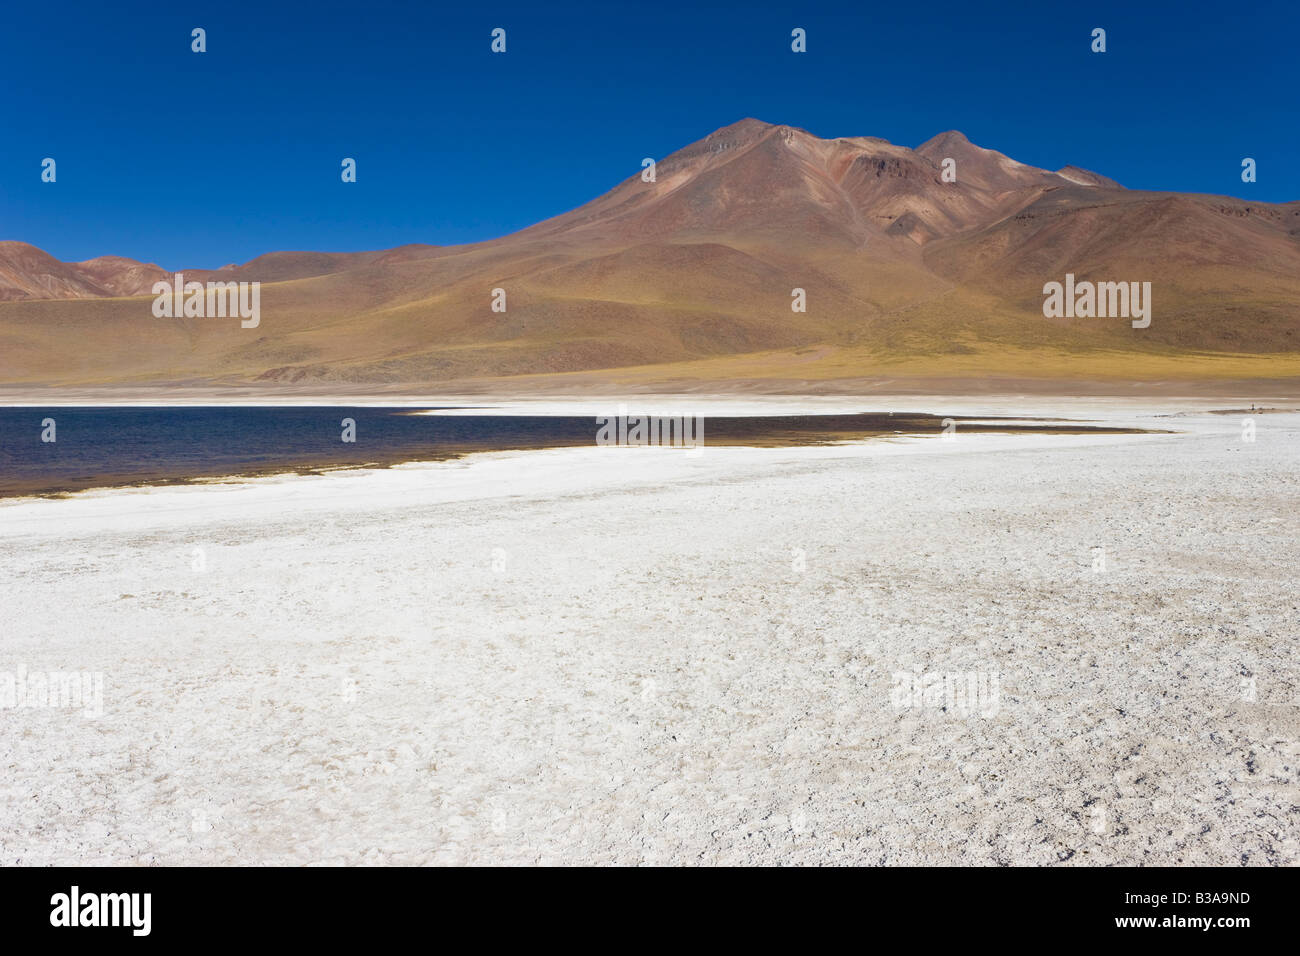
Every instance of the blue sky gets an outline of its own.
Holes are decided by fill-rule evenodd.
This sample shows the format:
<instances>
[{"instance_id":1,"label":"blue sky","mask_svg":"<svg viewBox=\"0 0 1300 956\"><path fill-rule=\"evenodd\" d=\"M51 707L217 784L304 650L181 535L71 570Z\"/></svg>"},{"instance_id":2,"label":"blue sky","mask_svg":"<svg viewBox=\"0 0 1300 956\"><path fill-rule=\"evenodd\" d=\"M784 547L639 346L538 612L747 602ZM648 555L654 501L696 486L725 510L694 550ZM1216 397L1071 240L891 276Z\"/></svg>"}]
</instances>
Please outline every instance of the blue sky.
<instances>
[{"instance_id":1,"label":"blue sky","mask_svg":"<svg viewBox=\"0 0 1300 956\"><path fill-rule=\"evenodd\" d=\"M67 261L117 253L175 268L215 267L277 249L360 250L417 242L448 244L494 238L574 207L639 171L642 156L660 157L744 116L798 126L821 136L876 135L909 147L950 128L1025 162L1054 169L1071 162L1140 188L1220 193L1270 201L1300 200L1300 70L1296 55L1300 18L1294 4L997 3L783 3L516 4L200 2L7 4L0 46L0 238L28 241ZM358 161L358 183L343 185L338 174L343 156ZM808 53L790 52L790 30L798 25L808 31ZM1258 183L1242 183L1239 164L1248 155L1258 162ZM489 52L491 29L507 29L507 54ZM190 52L190 30L207 29L208 53ZM1108 52L1090 53L1092 28L1107 29ZM57 159L57 183L40 182L40 162Z\"/></svg>"}]
</instances>

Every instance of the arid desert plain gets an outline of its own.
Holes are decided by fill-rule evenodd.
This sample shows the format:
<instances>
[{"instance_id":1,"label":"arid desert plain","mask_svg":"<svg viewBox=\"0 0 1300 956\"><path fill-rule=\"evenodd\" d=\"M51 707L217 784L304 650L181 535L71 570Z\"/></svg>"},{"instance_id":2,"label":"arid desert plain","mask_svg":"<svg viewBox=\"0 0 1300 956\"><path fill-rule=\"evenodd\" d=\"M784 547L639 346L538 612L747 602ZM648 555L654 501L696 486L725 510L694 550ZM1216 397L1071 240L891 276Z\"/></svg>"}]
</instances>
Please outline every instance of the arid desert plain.
<instances>
[{"instance_id":1,"label":"arid desert plain","mask_svg":"<svg viewBox=\"0 0 1300 956\"><path fill-rule=\"evenodd\" d=\"M0 711L0 863L11 864L397 863L1294 864L1300 861L1300 586L1300 412L1292 401L1261 411L1231 399L914 398L754 399L744 405L792 411L910 409L944 413L1058 416L1151 429L1153 434L908 436L801 448L637 448L593 447L473 455L447 463L0 501L0 573L9 586L2 614L9 656L30 671L99 674L103 696L79 709L11 706ZM692 415L737 411L735 399L690 403ZM588 411L587 404L550 401L545 408Z\"/></svg>"}]
</instances>

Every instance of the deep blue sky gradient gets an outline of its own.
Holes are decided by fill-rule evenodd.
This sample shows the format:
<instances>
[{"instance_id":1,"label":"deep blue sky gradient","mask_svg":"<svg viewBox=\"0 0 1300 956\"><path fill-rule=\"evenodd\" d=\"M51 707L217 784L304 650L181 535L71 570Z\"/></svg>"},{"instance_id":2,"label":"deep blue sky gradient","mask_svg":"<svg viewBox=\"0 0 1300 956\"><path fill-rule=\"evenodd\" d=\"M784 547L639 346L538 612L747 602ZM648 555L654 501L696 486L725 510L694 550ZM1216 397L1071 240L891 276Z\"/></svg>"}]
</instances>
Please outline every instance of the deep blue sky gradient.
<instances>
[{"instance_id":1,"label":"deep blue sky gradient","mask_svg":"<svg viewBox=\"0 0 1300 956\"><path fill-rule=\"evenodd\" d=\"M117 253L175 268L214 267L282 249L349 251L420 242L451 244L496 237L573 208L639 171L642 156L660 157L746 115L801 127L821 136L876 135L909 147L952 127L1021 161L1053 169L1072 162L1138 188L1218 193L1270 201L1300 200L1300 13L1294 3L1225 4L1163 3L862 3L548 3L208 2L128 3L7 3L0 32L0 238L28 241L67 261ZM345 155L358 159L359 182L345 186L338 175ZM1108 29L1108 53L1090 53L1090 32L1096 25ZM1240 162L1247 155L1258 160L1259 182L1241 183ZM58 183L40 182L40 161L48 155L58 161ZM807 28L809 53L790 53L790 30ZM208 53L190 53L190 29L208 29ZM508 30L508 53L489 53L490 30Z\"/></svg>"}]
</instances>

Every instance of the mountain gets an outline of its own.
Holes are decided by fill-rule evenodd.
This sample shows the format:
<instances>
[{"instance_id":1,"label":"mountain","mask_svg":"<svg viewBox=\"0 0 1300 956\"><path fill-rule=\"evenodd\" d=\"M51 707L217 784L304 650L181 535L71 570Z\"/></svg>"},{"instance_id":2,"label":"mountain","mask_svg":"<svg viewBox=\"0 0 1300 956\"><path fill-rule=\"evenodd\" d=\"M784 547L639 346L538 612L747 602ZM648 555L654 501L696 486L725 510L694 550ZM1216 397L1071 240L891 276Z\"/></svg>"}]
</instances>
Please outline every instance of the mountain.
<instances>
[{"instance_id":1,"label":"mountain","mask_svg":"<svg viewBox=\"0 0 1300 956\"><path fill-rule=\"evenodd\" d=\"M1114 180L1091 171L1072 165L1068 165L1056 171L1056 175L1079 185L1116 189L1124 188Z\"/></svg>"},{"instance_id":2,"label":"mountain","mask_svg":"<svg viewBox=\"0 0 1300 956\"><path fill-rule=\"evenodd\" d=\"M155 319L149 289L164 273L157 267L111 256L65 264L22 242L0 243L0 383L35 385L251 385L266 391L289 385L342 389L550 388L664 384L686 388L737 384L796 389L881 380L1197 381L1300 380L1300 203L1262 204L1225 197L1127 190L1106 176L1068 165L1055 172L1026 165L950 130L911 150L871 136L823 140L797 128L744 119L659 160L651 183L640 172L577 209L497 240L456 247L415 246L365 253L276 252L217 270L186 270L187 280L261 281L261 323L253 330L226 319ZM1043 286L1068 274L1081 280L1151 282L1153 322L1143 330L1122 319L1044 319ZM505 289L507 311L492 311L493 289ZM791 311L793 289L804 289L807 311Z\"/></svg>"},{"instance_id":3,"label":"mountain","mask_svg":"<svg viewBox=\"0 0 1300 956\"><path fill-rule=\"evenodd\" d=\"M88 298L116 295L135 295L147 293L163 272L159 267L113 256L106 256L79 263L63 263L32 245L15 241L0 241L0 302L23 299Z\"/></svg>"}]
</instances>

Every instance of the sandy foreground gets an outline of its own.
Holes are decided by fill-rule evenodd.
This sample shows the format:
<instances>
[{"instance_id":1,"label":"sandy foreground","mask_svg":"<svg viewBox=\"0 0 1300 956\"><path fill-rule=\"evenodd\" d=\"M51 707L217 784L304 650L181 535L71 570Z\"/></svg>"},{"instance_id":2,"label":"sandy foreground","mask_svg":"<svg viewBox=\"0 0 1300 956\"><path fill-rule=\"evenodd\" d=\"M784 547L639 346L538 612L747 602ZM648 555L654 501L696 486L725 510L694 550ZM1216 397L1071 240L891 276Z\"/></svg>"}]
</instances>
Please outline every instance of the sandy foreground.
<instances>
[{"instance_id":1,"label":"sandy foreground","mask_svg":"<svg viewBox=\"0 0 1300 956\"><path fill-rule=\"evenodd\" d=\"M0 705L7 675L70 671L102 676L102 706L7 706L0 710L0 864L390 863L1295 864L1300 856L1300 412L1254 415L1255 441L1243 441L1243 415L1205 415L1232 402L915 401L905 405L937 413L1067 415L1179 432L1139 436L963 435L790 449L576 449L479 455L453 462L193 487L85 493L68 499L0 501Z\"/></svg>"}]
</instances>

